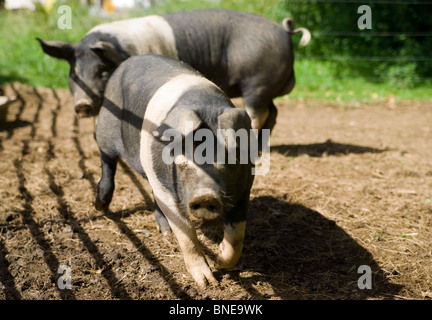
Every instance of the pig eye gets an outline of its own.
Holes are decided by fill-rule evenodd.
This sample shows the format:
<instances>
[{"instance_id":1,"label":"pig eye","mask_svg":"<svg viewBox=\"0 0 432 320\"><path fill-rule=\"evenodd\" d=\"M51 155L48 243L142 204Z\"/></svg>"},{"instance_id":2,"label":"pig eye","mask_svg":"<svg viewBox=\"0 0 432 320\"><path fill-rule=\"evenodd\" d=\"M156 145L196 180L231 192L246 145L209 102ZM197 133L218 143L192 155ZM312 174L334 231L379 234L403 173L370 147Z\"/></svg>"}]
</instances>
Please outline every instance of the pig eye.
<instances>
[{"instance_id":1,"label":"pig eye","mask_svg":"<svg viewBox=\"0 0 432 320\"><path fill-rule=\"evenodd\" d=\"M104 66L98 66L96 70L96 76L102 78L106 77L108 76L108 72Z\"/></svg>"}]
</instances>

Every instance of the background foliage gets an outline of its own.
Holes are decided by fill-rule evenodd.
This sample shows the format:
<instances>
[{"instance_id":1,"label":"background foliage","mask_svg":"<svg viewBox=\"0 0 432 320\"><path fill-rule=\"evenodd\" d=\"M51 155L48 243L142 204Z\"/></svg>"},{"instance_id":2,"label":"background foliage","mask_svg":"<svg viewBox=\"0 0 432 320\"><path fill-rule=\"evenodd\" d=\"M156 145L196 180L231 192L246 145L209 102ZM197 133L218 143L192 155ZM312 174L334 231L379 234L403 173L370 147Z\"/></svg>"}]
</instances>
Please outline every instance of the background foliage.
<instances>
[{"instance_id":1,"label":"background foliage","mask_svg":"<svg viewBox=\"0 0 432 320\"><path fill-rule=\"evenodd\" d=\"M422 82L430 82L432 74L432 2L424 1L388 0L362 1L354 0L285 0L279 5L293 17L298 25L309 28L313 34L313 40L310 45L305 48L305 55L314 57L318 59L328 59L338 62L333 65L337 76L358 75L372 81L387 81L401 88L406 87L412 87ZM370 5L372 15L372 29L360 30L356 22L363 15L358 12L358 7L364 4Z\"/></svg>"},{"instance_id":2,"label":"background foliage","mask_svg":"<svg viewBox=\"0 0 432 320\"><path fill-rule=\"evenodd\" d=\"M37 86L60 88L68 87L67 78L69 66L66 62L44 55L35 37L39 37L46 40L59 40L77 43L91 27L101 23L125 18L200 8L221 8L239 10L262 15L279 23L287 16L292 17L298 26L308 27L312 34L312 40L307 47L298 47L300 35L293 36L295 59L296 89L284 99L300 99L309 98L339 101L352 101L354 105L366 101L386 100L391 96L397 99L431 100L432 54L432 4L411 4L415 1L399 0L379 0L375 1L341 0L158 0L153 7L123 11L110 15L92 12L91 8L82 6L80 0L59 0L49 9L39 6L36 11L20 10L14 11L0 10L0 84L15 81ZM357 21L360 16L357 12L357 8L366 2L372 7L372 30L358 30ZM61 15L57 11L57 7L62 4L68 4L72 10L72 29L59 29L57 23ZM398 35L381 36L390 32Z\"/></svg>"}]
</instances>

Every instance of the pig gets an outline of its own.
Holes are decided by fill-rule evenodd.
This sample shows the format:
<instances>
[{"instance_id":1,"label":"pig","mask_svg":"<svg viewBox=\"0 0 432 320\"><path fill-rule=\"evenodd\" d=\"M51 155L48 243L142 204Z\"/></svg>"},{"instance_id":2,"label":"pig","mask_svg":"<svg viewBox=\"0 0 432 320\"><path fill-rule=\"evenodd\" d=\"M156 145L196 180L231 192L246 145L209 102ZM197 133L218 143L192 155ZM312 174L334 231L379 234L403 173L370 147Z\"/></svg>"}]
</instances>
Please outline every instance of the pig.
<instances>
[{"instance_id":1,"label":"pig","mask_svg":"<svg viewBox=\"0 0 432 320\"><path fill-rule=\"evenodd\" d=\"M107 80L121 62L134 55L149 53L163 55L184 61L217 85L231 98L242 97L246 110L250 117L254 129L266 128L272 130L276 122L277 110L273 102L273 98L290 93L294 89L295 79L293 65L294 59L291 35L302 32L301 45L306 45L311 37L310 32L304 28L294 29L294 22L286 17L281 25L258 15L230 10L216 9L200 9L124 20L99 25L90 30L79 43L74 44L58 41L47 41L37 38L45 53L56 58L67 60L70 65L69 84L73 96L75 111L80 117L96 115L100 109L103 94Z\"/></svg>"},{"instance_id":2,"label":"pig","mask_svg":"<svg viewBox=\"0 0 432 320\"><path fill-rule=\"evenodd\" d=\"M165 132L179 132L181 146L190 135L200 129L210 130L216 137L218 130L232 129L236 131L242 129L251 130L251 122L247 112L242 108L236 108L222 90L184 62L164 56L152 54L131 57L120 65L107 82L102 105L97 119L96 138L101 156L102 175L98 185L95 207L99 210L107 210L113 196L114 188L114 177L118 160L122 158L135 170L149 181L155 201L157 227L165 231L172 231L179 243L187 269L200 288L205 288L207 283L218 284L202 252L191 218L206 219L220 219L224 226L224 235L219 247L219 253L215 264L220 268L230 268L236 264L240 258L244 239L250 192L254 177L251 170L254 166L253 162L228 164L213 162L198 164L194 161L188 161L183 148L172 163L163 159L164 149L168 147L172 139L166 136Z\"/></svg>"}]
</instances>

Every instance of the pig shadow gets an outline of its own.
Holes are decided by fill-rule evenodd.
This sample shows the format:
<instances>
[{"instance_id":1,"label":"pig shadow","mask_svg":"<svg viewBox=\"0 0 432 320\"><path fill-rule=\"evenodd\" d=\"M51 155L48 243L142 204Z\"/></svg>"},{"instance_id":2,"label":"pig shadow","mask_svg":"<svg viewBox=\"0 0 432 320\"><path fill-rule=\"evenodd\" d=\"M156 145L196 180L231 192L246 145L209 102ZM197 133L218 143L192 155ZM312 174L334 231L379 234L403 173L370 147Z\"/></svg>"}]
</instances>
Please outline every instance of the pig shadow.
<instances>
[{"instance_id":1,"label":"pig shadow","mask_svg":"<svg viewBox=\"0 0 432 320\"><path fill-rule=\"evenodd\" d=\"M401 290L402 286L390 283L370 252L356 241L333 221L325 217L318 212L299 204L292 203L270 196L259 196L251 200L242 256L238 265L231 270L217 270L214 275L219 279L228 273L232 280L241 284L248 294L246 298L264 300L276 297L286 300L296 299L343 300L353 300L373 298L391 299ZM216 243L221 242L221 235L215 232L214 223L203 223L201 228L207 238ZM370 267L371 290L363 287L367 283L362 280L359 288L359 278L366 280L364 271L359 272L359 267L364 265ZM215 258L204 246L206 254Z\"/></svg>"},{"instance_id":2,"label":"pig shadow","mask_svg":"<svg viewBox=\"0 0 432 320\"><path fill-rule=\"evenodd\" d=\"M390 299L400 291L402 287L389 282L384 272L367 249L363 247L333 221L325 217L318 212L299 204L295 204L270 196L262 196L251 199L243 252L238 268L228 272L234 281L238 281L250 295L252 299L267 299L274 296L285 299L365 299L373 297ZM360 289L358 283L364 272L358 272L359 267L363 265L369 266L371 270L371 278L372 289ZM265 285L261 290L256 288Z\"/></svg>"},{"instance_id":3,"label":"pig shadow","mask_svg":"<svg viewBox=\"0 0 432 320\"><path fill-rule=\"evenodd\" d=\"M276 152L288 157L297 157L303 155L308 155L312 157L321 157L325 155L341 155L352 154L375 153L381 153L386 151L390 151L390 149L379 149L370 147L353 145L347 144L343 144L334 142L329 139L323 143L319 143L304 145L300 144L271 146L270 149L271 152Z\"/></svg>"}]
</instances>

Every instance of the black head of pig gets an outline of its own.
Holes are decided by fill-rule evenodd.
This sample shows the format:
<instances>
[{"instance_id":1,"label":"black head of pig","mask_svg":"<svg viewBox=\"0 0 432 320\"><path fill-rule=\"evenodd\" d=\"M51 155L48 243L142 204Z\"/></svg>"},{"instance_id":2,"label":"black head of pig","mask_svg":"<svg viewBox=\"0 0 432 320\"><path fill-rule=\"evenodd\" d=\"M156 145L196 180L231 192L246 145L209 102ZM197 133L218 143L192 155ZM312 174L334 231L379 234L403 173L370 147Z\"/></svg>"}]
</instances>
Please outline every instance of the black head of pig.
<instances>
[{"instance_id":1,"label":"black head of pig","mask_svg":"<svg viewBox=\"0 0 432 320\"><path fill-rule=\"evenodd\" d=\"M126 60L129 56L120 46L114 38L102 33L97 32L93 32L84 37L80 42L75 44L59 41L46 41L36 38L39 41L44 52L50 56L68 61L70 66L69 81L69 85L73 98L74 107L76 112L79 117L85 117L97 115L100 109L106 84L110 76L122 61Z\"/></svg>"},{"instance_id":2,"label":"black head of pig","mask_svg":"<svg viewBox=\"0 0 432 320\"><path fill-rule=\"evenodd\" d=\"M181 152L174 152L174 160L169 171L172 172L170 183L174 186L179 202L188 213L197 218L208 220L226 216L242 195L250 189L253 179L251 172L251 161L246 164L233 163L229 164L226 156L221 163L218 158L218 130L232 129L236 131L240 129L250 134L251 122L245 110L238 108L228 108L216 118L218 123L211 123L206 118L209 112L218 112L207 109L207 113L203 115L197 110L179 107L172 110L162 125L154 135L160 137L162 141L169 141L177 143ZM203 151L203 146L199 141L205 142L207 148L213 148L212 157L214 161L207 162L197 159L197 151L199 147ZM190 142L193 158L189 157L187 149L188 138ZM169 133L170 139L162 132L168 128L177 128ZM188 130L183 128L187 120L191 125ZM223 145L222 153L227 153L226 145ZM178 135L171 141L173 131ZM244 149L248 149L248 145L244 145ZM207 149L204 153L207 153L212 150ZM241 146L236 146L238 152Z\"/></svg>"}]
</instances>

